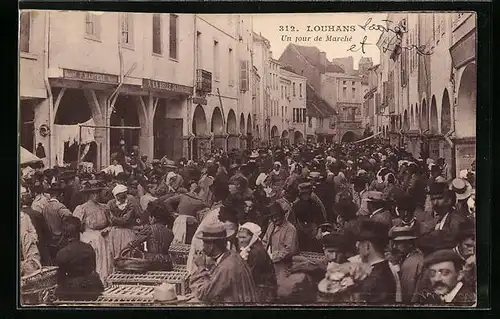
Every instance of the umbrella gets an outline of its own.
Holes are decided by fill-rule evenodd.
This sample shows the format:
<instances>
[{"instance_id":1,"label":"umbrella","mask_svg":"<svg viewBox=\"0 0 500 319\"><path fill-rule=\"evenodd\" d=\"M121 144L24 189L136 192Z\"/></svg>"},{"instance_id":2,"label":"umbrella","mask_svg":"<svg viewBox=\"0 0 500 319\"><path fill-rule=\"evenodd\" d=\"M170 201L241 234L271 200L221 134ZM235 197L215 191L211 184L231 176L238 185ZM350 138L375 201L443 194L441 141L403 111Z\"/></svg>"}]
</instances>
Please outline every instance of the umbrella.
<instances>
[{"instance_id":1,"label":"umbrella","mask_svg":"<svg viewBox=\"0 0 500 319\"><path fill-rule=\"evenodd\" d=\"M24 148L22 146L20 149L20 164L22 165L36 163L42 162L42 160Z\"/></svg>"}]
</instances>

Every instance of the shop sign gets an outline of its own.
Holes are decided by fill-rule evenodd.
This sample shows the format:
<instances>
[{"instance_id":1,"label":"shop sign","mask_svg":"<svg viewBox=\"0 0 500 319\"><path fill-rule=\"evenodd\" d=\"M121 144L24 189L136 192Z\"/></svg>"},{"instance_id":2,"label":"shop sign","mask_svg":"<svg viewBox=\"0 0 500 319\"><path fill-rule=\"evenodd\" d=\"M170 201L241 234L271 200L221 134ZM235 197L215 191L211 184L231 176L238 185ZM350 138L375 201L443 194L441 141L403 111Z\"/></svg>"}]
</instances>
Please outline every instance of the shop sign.
<instances>
[{"instance_id":1,"label":"shop sign","mask_svg":"<svg viewBox=\"0 0 500 319\"><path fill-rule=\"evenodd\" d=\"M142 86L143 88L168 91L190 95L192 94L192 87L177 84L149 79L143 79L142 82Z\"/></svg>"},{"instance_id":2,"label":"shop sign","mask_svg":"<svg viewBox=\"0 0 500 319\"><path fill-rule=\"evenodd\" d=\"M118 83L118 76L108 74L98 73L68 69L63 69L63 77L67 79L71 79L91 82L102 83L107 83L114 84Z\"/></svg>"}]
</instances>

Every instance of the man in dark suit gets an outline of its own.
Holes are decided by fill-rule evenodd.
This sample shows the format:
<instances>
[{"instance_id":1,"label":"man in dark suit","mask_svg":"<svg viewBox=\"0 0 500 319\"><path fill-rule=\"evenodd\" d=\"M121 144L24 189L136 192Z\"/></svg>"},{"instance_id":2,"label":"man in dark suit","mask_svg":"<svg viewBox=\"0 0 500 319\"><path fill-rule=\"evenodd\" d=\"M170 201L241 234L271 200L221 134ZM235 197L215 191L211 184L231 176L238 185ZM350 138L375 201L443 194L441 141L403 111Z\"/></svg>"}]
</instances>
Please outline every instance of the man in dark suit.
<instances>
[{"instance_id":1,"label":"man in dark suit","mask_svg":"<svg viewBox=\"0 0 500 319\"><path fill-rule=\"evenodd\" d=\"M396 281L388 262L384 257L384 252L389 242L388 227L383 223L372 220L362 220L359 230L356 235L357 242L356 244L362 262L372 265L372 271L368 276L361 284L359 288L360 296L361 301L370 304L378 304L391 305L396 303Z\"/></svg>"},{"instance_id":2,"label":"man in dark suit","mask_svg":"<svg viewBox=\"0 0 500 319\"><path fill-rule=\"evenodd\" d=\"M430 188L429 192L434 214L435 223L434 230L437 231L449 231L453 236L457 236L463 227L463 224L467 222L467 219L462 215L457 212L454 206L456 202L456 195L453 191L449 189L447 184L443 182L437 182L429 186Z\"/></svg>"},{"instance_id":3,"label":"man in dark suit","mask_svg":"<svg viewBox=\"0 0 500 319\"><path fill-rule=\"evenodd\" d=\"M462 280L464 275L463 269L464 261L455 251L447 249L437 251L426 257L424 261L424 267L428 269L429 278L432 285L430 289L425 289L418 294L415 303L419 304L432 305L465 306L473 306L476 302L476 293L472 290L470 286L464 284Z\"/></svg>"}]
</instances>

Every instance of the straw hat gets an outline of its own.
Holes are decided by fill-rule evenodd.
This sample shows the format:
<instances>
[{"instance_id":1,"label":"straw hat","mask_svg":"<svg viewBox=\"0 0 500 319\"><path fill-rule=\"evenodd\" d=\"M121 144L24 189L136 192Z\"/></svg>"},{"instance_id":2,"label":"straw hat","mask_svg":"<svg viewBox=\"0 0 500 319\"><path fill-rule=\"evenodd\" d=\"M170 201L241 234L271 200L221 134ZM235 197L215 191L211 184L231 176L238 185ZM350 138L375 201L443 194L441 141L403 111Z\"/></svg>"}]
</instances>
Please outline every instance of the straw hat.
<instances>
[{"instance_id":1,"label":"straw hat","mask_svg":"<svg viewBox=\"0 0 500 319\"><path fill-rule=\"evenodd\" d=\"M471 196L472 192L472 187L470 183L464 179L460 178L456 178L452 181L451 185L451 189L456 193L457 200L462 200L466 199Z\"/></svg>"},{"instance_id":2,"label":"straw hat","mask_svg":"<svg viewBox=\"0 0 500 319\"><path fill-rule=\"evenodd\" d=\"M214 223L216 224L208 225L202 225L200 231L196 234L196 238L200 239L204 241L209 241L222 240L227 239L233 235L234 231L227 230L223 223Z\"/></svg>"}]
</instances>

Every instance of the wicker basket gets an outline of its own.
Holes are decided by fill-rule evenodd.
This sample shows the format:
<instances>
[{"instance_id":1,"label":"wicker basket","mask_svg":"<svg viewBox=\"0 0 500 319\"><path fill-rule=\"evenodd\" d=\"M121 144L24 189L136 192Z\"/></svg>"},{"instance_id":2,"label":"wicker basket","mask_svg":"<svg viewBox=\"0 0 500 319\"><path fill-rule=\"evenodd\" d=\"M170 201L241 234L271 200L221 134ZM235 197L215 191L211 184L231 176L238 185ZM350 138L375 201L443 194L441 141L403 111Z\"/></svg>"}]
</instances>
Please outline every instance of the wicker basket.
<instances>
[{"instance_id":1,"label":"wicker basket","mask_svg":"<svg viewBox=\"0 0 500 319\"><path fill-rule=\"evenodd\" d=\"M122 271L144 273L142 272L147 272L152 263L144 258L144 253L139 250L126 248L121 252L119 257L115 259L114 263L115 269ZM132 257L137 251L141 256L140 258Z\"/></svg>"},{"instance_id":2,"label":"wicker basket","mask_svg":"<svg viewBox=\"0 0 500 319\"><path fill-rule=\"evenodd\" d=\"M32 274L21 277L21 301L23 305L47 304L54 300L54 292L57 287L57 273L58 267L53 266L49 267L43 267L38 260L34 260L39 269Z\"/></svg>"},{"instance_id":3,"label":"wicker basket","mask_svg":"<svg viewBox=\"0 0 500 319\"><path fill-rule=\"evenodd\" d=\"M181 265L186 265L191 245L187 244L172 244L170 247L169 252L172 258L174 264Z\"/></svg>"},{"instance_id":4,"label":"wicker basket","mask_svg":"<svg viewBox=\"0 0 500 319\"><path fill-rule=\"evenodd\" d=\"M186 295L189 291L189 273L185 270L176 270L172 271L150 271L145 273L137 274L122 272L115 272L107 277L106 281L110 286L125 285L133 285L152 286L159 285L164 282L175 284L176 288L176 293L179 295Z\"/></svg>"},{"instance_id":5,"label":"wicker basket","mask_svg":"<svg viewBox=\"0 0 500 319\"><path fill-rule=\"evenodd\" d=\"M311 261L316 262L320 262L324 260L325 260L325 255L320 253L303 251L299 253L299 256L301 256Z\"/></svg>"}]
</instances>

